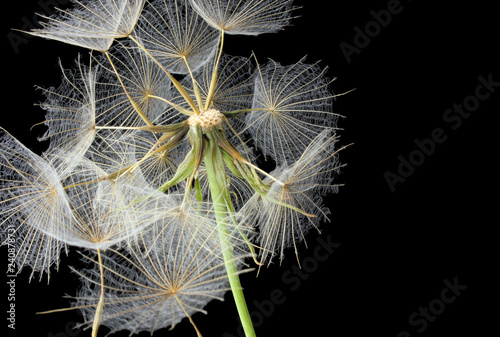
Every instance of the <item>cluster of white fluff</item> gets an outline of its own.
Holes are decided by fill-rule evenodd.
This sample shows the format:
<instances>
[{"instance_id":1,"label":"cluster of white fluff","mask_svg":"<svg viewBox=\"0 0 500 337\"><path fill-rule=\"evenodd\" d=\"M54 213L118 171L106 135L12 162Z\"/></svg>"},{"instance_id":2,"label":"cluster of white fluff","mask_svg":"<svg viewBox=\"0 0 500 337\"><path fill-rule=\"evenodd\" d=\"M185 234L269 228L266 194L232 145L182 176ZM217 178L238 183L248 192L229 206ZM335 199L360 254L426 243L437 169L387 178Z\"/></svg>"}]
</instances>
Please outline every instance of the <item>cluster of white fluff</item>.
<instances>
[{"instance_id":1,"label":"cluster of white fluff","mask_svg":"<svg viewBox=\"0 0 500 337\"><path fill-rule=\"evenodd\" d=\"M70 246L84 248L86 259L95 263L95 267L76 272L83 281L73 304L82 309L86 327L104 325L115 331L125 329L135 333L173 325L203 308L211 299L222 299L225 292L232 287L227 280L255 261L259 266L283 259L288 247L296 247L310 229L317 229L330 212L322 203L322 195L338 191L334 179L339 170L336 128L338 116L331 107L334 99L325 70L302 59L295 64L283 65L272 60L265 64L257 64L253 58L226 55L223 51L224 34L255 35L277 31L289 24L294 8L289 0L74 0L74 7L49 18L42 28L33 30L31 34L91 49L88 56L79 55L72 69L63 69L61 86L42 89L47 99L40 105L46 112L46 131L40 139L51 141L46 152L36 155L4 130L0 128L0 206L2 243L15 238L17 253L14 263L19 271L28 266L41 277L59 265L60 255ZM267 171L259 167L259 155L273 160L275 167Z\"/></svg>"}]
</instances>

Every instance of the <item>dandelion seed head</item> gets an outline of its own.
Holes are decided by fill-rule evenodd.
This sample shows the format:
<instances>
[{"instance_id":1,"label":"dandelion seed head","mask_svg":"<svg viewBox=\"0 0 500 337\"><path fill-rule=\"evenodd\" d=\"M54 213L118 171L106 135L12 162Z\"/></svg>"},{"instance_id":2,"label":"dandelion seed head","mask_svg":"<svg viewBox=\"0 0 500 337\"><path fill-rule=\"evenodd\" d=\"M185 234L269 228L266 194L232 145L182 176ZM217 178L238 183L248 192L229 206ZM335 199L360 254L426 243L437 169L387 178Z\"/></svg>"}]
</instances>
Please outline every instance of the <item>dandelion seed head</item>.
<instances>
[{"instance_id":1,"label":"dandelion seed head","mask_svg":"<svg viewBox=\"0 0 500 337\"><path fill-rule=\"evenodd\" d=\"M223 114L219 111L215 109L210 109L203 111L201 111L199 115L194 115L189 117L187 122L190 127L194 127L198 125L202 127L202 129L206 130L211 128L220 126L224 120Z\"/></svg>"},{"instance_id":2,"label":"dandelion seed head","mask_svg":"<svg viewBox=\"0 0 500 337\"><path fill-rule=\"evenodd\" d=\"M238 274L248 271L250 257L259 265L269 264L277 257L282 261L288 248L296 248L331 212L323 203L323 194L337 192L335 178L342 166L338 160L337 114L332 109L333 98L326 68L300 61L285 66L272 60L262 65L253 57L232 56L225 53L226 34L256 35L278 31L290 23L293 0L74 0L72 9L59 11L31 34L91 49L87 64L80 55L72 70L64 69L61 86L44 89L47 132L39 139L50 141L47 152L36 155L0 128L0 238L3 244L15 242L19 250L14 263L43 273L59 263L59 252L70 245L84 251L89 268L75 271L82 284L72 305L83 312L83 326L92 327L94 337L100 324L107 326L111 331L128 330L131 334L173 326L186 317L201 336L191 317L214 299L222 300L226 291L232 290L240 313L245 311ZM274 169L260 167L259 151L276 163Z\"/></svg>"}]
</instances>

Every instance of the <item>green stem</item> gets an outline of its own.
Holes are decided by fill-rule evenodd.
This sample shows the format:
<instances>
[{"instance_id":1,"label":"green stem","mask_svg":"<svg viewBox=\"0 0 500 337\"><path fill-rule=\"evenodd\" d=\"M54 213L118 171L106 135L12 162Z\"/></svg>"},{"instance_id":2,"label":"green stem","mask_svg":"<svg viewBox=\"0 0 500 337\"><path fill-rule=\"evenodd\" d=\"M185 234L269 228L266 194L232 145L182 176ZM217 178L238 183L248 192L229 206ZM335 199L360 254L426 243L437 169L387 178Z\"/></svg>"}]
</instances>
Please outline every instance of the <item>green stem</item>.
<instances>
[{"instance_id":1,"label":"green stem","mask_svg":"<svg viewBox=\"0 0 500 337\"><path fill-rule=\"evenodd\" d=\"M212 137L204 157L206 172L213 203L218 229L219 237L229 281L238 312L246 337L254 337L256 336L238 275L238 270L235 264L235 258L230 239L227 216L228 211L226 203L231 201L227 199L229 194L223 158L220 149Z\"/></svg>"}]
</instances>

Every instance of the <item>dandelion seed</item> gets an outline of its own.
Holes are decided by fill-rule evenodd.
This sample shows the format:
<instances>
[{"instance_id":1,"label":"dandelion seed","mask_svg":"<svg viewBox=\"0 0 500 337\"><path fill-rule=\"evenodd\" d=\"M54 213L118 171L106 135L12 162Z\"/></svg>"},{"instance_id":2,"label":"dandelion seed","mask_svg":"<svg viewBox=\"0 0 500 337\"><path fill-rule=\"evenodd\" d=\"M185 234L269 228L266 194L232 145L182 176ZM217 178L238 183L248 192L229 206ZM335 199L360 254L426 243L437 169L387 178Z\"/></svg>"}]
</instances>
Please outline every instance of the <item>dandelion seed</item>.
<instances>
[{"instance_id":1,"label":"dandelion seed","mask_svg":"<svg viewBox=\"0 0 500 337\"><path fill-rule=\"evenodd\" d=\"M213 96L211 102L211 107L223 113L250 108L252 104L253 90L252 66L249 58L232 56L223 54L219 60L218 71ZM212 80L212 72L218 59L213 57L204 69L194 74L194 78L198 84L204 102L206 102L209 92ZM185 85L188 90L192 91L192 85L186 80Z\"/></svg>"},{"instance_id":2,"label":"dandelion seed","mask_svg":"<svg viewBox=\"0 0 500 337\"><path fill-rule=\"evenodd\" d=\"M186 316L197 330L191 317L196 312L206 313L204 309L207 303L215 299L223 300L223 295L229 288L225 266L214 216L207 217L203 205L201 210L185 208L181 206L169 212L172 217L167 217L152 230L142 235L136 244L132 245L126 250L110 250L108 255L104 258L105 296L102 325L109 327L112 332L127 330L132 334L147 331L151 333L168 325L172 328ZM95 269L79 272L83 278L83 285L73 305L83 311L84 325L91 325L98 296L94 287L98 282L98 273Z\"/></svg>"},{"instance_id":3,"label":"dandelion seed","mask_svg":"<svg viewBox=\"0 0 500 337\"><path fill-rule=\"evenodd\" d=\"M49 127L43 136L39 138L40 141L49 140L50 144L48 149L44 155L58 171L60 176L64 176L65 172L71 171L72 163L79 158L83 156L93 141L96 133L95 125L95 118L100 92L96 91L96 84L100 74L99 67L92 65L86 66L82 64L79 56L76 64L77 70L73 72L63 70L63 83L57 88L43 89L47 100L40 106L47 111L44 124ZM71 153L70 160L66 161L61 160L58 154L60 152Z\"/></svg>"},{"instance_id":4,"label":"dandelion seed","mask_svg":"<svg viewBox=\"0 0 500 337\"><path fill-rule=\"evenodd\" d=\"M94 318L92 330L92 337L96 337L100 324L104 302L103 270L101 252L113 246L117 246L137 235L156 220L150 212L159 206L158 198L164 195L146 185L142 185L140 180L135 178L131 179L129 174L125 173L118 175L113 174L109 175L102 171L97 165L85 158L81 158L69 176L64 179L63 184L72 214L71 218L57 225L57 233L49 232L59 241L69 245L95 250L97 254L101 281L100 294Z\"/></svg>"},{"instance_id":5,"label":"dandelion seed","mask_svg":"<svg viewBox=\"0 0 500 337\"><path fill-rule=\"evenodd\" d=\"M160 62L170 73L187 74L194 71L203 66L216 51L219 41L220 34L212 28L192 9L187 0L156 0L150 2L142 14L136 30L137 37L152 56Z\"/></svg>"},{"instance_id":6,"label":"dandelion seed","mask_svg":"<svg viewBox=\"0 0 500 337\"><path fill-rule=\"evenodd\" d=\"M258 35L264 33L276 32L289 24L291 11L292 11L291 0L189 0L195 10L213 27L229 34L252 35Z\"/></svg>"},{"instance_id":7,"label":"dandelion seed","mask_svg":"<svg viewBox=\"0 0 500 337\"><path fill-rule=\"evenodd\" d=\"M60 11L58 15L51 17L41 16L49 21L42 23L43 29L34 29L29 33L33 35L56 40L66 43L100 51L107 51L115 38L119 38L128 36L134 28L146 0L74 0L74 7L69 10Z\"/></svg>"},{"instance_id":8,"label":"dandelion seed","mask_svg":"<svg viewBox=\"0 0 500 337\"><path fill-rule=\"evenodd\" d=\"M246 116L247 127L256 142L256 146L279 163L291 164L298 159L310 142L326 128L335 128L337 120L339 115L332 112L332 103L335 96L331 94L329 87L330 82L325 75L326 69L320 69L317 64L306 64L301 61L289 66L284 66L272 60L269 63L259 68L258 73L255 78L255 90L252 109Z\"/></svg>"},{"instance_id":9,"label":"dandelion seed","mask_svg":"<svg viewBox=\"0 0 500 337\"><path fill-rule=\"evenodd\" d=\"M9 239L15 239L16 253L15 259L18 272L26 265L32 268L31 278L35 272L40 272L40 279L46 272L48 279L50 274L50 267L58 265L60 251L66 246L57 239L61 223L65 223L72 218L68 200L60 183L56 172L48 163L21 144L3 129L0 128L0 169L2 174L0 180L0 214L3 220L1 224L1 245L7 244Z\"/></svg>"},{"instance_id":10,"label":"dandelion seed","mask_svg":"<svg viewBox=\"0 0 500 337\"><path fill-rule=\"evenodd\" d=\"M125 174L114 179L108 179L109 175L92 162L83 158L69 177L65 179L64 184L75 220L61 224L59 239L71 245L84 248L105 250L124 241L136 235L156 220L151 213L156 207L161 194L147 185L142 185L140 179Z\"/></svg>"},{"instance_id":11,"label":"dandelion seed","mask_svg":"<svg viewBox=\"0 0 500 337\"><path fill-rule=\"evenodd\" d=\"M117 43L116 47L111 48L108 53L109 57L96 57L97 61L105 71L100 82L100 87L102 98L100 103L106 106L96 117L98 124L104 126L113 126L130 127L147 125L131 104L131 100L135 102L148 121L153 124L163 123L163 111L169 108L168 104L150 96L157 96L167 98L171 97L171 81L163 71L151 58L125 43Z\"/></svg>"},{"instance_id":12,"label":"dandelion seed","mask_svg":"<svg viewBox=\"0 0 500 337\"><path fill-rule=\"evenodd\" d=\"M271 173L279 181L274 183L267 180L271 186L265 197L256 193L240 212L241 221L259 229L257 237L258 245L261 249L260 257L262 263L270 263L276 254L282 262L285 255L285 249L293 246L297 254L297 244L305 239L306 234L312 229L319 230L318 226L320 221L326 219L330 211L322 205L322 196L327 193L336 193L338 185L332 184L334 176L342 166L338 161L338 150L334 147L339 138L331 135L331 131L325 130L307 147L300 158L291 166L281 166Z\"/></svg>"},{"instance_id":13,"label":"dandelion seed","mask_svg":"<svg viewBox=\"0 0 500 337\"><path fill-rule=\"evenodd\" d=\"M186 317L201 336L192 316L213 299L221 300L227 290L231 290L246 337L256 337L238 274L248 270L250 257L257 266L269 265L277 256L282 261L288 248L298 249L298 244L330 214L322 199L324 194L337 192L336 176L342 166L338 160L337 114L332 109L333 98L326 68L300 61L286 67L274 61L255 67L252 58L227 55L224 50L225 34L256 35L280 30L291 21L292 0L127 0L75 0L75 7L49 19L42 29L34 30L32 34L90 48L90 64L84 67L79 56L74 72L64 70L61 87L45 89L47 100L42 106L47 112L45 123L49 128L42 138L50 140L49 149L41 156L34 154L2 129L0 135L0 207L2 244L19 244L15 263L32 267L34 271L47 272L59 262L60 250L68 246L88 251L84 258L95 267L76 272L83 282L72 306L83 311L83 326L92 328L92 337L96 337L101 324L112 331L127 330L132 334L172 326ZM263 168L254 147L276 162L275 170Z\"/></svg>"}]
</instances>

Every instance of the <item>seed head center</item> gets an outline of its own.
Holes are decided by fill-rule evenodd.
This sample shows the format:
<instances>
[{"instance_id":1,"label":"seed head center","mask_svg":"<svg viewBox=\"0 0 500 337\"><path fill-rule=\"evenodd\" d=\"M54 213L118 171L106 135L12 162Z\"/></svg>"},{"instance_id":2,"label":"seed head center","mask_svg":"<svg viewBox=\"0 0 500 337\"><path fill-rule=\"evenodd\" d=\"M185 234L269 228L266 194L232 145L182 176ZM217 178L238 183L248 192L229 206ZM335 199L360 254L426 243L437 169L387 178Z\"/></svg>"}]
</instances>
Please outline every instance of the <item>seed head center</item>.
<instances>
[{"instance_id":1,"label":"seed head center","mask_svg":"<svg viewBox=\"0 0 500 337\"><path fill-rule=\"evenodd\" d=\"M205 111L201 111L199 115L193 115L188 118L188 126L193 127L199 125L204 129L209 129L215 126L222 124L223 120L223 114L219 110L213 109L209 109Z\"/></svg>"}]
</instances>

